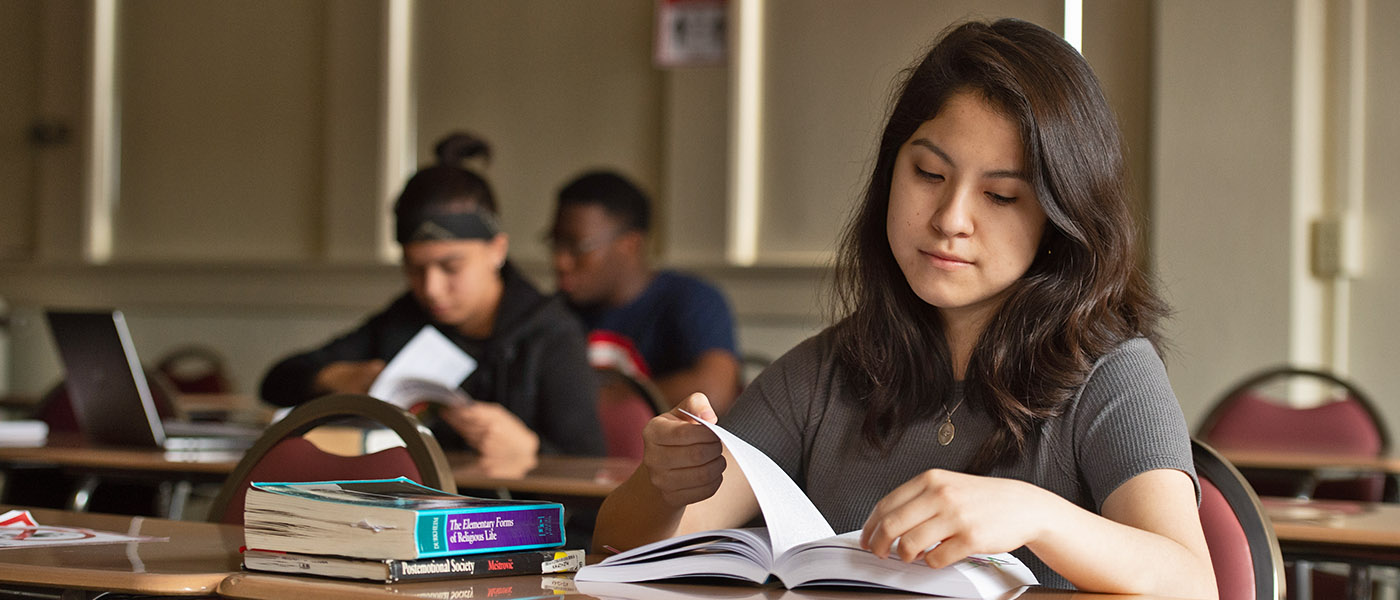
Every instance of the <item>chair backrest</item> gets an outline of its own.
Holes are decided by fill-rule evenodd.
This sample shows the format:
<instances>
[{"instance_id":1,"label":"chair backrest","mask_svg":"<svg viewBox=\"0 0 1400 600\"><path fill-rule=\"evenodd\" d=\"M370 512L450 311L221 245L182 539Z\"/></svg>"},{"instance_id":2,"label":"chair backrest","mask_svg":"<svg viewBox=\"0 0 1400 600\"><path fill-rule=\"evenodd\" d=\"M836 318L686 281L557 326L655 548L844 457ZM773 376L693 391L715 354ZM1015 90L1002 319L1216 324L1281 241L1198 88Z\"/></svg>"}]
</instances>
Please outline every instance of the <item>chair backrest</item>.
<instances>
[{"instance_id":1,"label":"chair backrest","mask_svg":"<svg viewBox=\"0 0 1400 600\"><path fill-rule=\"evenodd\" d=\"M156 369L165 375L178 391L183 394L217 394L233 392L233 386L227 374L223 357L211 348L199 345L186 345L172 350L163 356L157 364Z\"/></svg>"},{"instance_id":2,"label":"chair backrest","mask_svg":"<svg viewBox=\"0 0 1400 600\"><path fill-rule=\"evenodd\" d=\"M641 459L643 450L642 430L652 418L668 409L661 393L649 380L609 367L594 367L600 382L597 408L608 456Z\"/></svg>"},{"instance_id":3,"label":"chair backrest","mask_svg":"<svg viewBox=\"0 0 1400 600\"><path fill-rule=\"evenodd\" d=\"M1268 369L1246 378L1227 392L1202 422L1196 436L1220 449L1308 452L1377 456L1389 451L1389 438L1382 419L1367 396L1356 386L1328 372L1284 366ZM1257 492L1269 495L1298 495L1367 501L1381 501L1384 491L1384 476L1324 482L1311 489L1311 484L1276 475L1254 474L1250 476ZM1311 398L1291 398L1294 389L1302 389L1317 394ZM1304 400L1300 409L1289 400Z\"/></svg>"},{"instance_id":4,"label":"chair backrest","mask_svg":"<svg viewBox=\"0 0 1400 600\"><path fill-rule=\"evenodd\" d=\"M1284 596L1285 577L1281 551L1271 525L1264 515L1257 496L1241 474L1208 445L1198 440L1193 440L1193 458L1201 488L1200 517L1213 564L1220 600L1282 600Z\"/></svg>"},{"instance_id":5,"label":"chair backrest","mask_svg":"<svg viewBox=\"0 0 1400 600\"><path fill-rule=\"evenodd\" d=\"M455 493L456 487L444 453L428 429L406 411L366 395L336 394L315 399L298 406L268 429L247 452L224 483L211 508L208 520L242 525L245 495L251 483L257 481L305 481L388 478L405 476L427 486ZM345 420L376 423L393 431L404 441L404 446L392 447L368 455L342 456L325 452L301 436L318 426Z\"/></svg>"},{"instance_id":6,"label":"chair backrest","mask_svg":"<svg viewBox=\"0 0 1400 600\"><path fill-rule=\"evenodd\" d=\"M32 418L44 421L52 433L78 433L81 429L65 381L61 380L49 389L35 406ZM158 415L163 419L177 418L180 414L175 399L177 393L173 385L158 370L144 369L145 374Z\"/></svg>"}]
</instances>

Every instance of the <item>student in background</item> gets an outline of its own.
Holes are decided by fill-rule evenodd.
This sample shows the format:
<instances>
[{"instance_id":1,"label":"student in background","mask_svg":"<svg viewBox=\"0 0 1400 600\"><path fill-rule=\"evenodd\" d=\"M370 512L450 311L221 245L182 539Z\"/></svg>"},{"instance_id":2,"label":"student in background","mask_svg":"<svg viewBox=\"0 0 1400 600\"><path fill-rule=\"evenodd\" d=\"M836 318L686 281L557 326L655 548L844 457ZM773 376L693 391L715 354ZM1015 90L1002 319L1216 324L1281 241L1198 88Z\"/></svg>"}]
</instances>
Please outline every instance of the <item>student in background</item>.
<instances>
[{"instance_id":1,"label":"student in background","mask_svg":"<svg viewBox=\"0 0 1400 600\"><path fill-rule=\"evenodd\" d=\"M487 144L467 134L457 133L444 138L436 147L437 164L420 169L406 184L395 204L396 234L403 251L402 265L410 290L355 329L320 348L286 358L272 368L261 383L261 397L273 404L290 406L330 392L365 393L385 365L424 325L431 324L479 362L477 368L459 387L475 401L465 407L443 410L435 432L446 447L467 445L488 457L533 456L539 451L575 454L601 454L604 446L596 409L597 381L587 361L584 333L560 299L541 295L507 259L508 240L497 224L497 206L488 182L463 164L474 157L489 158Z\"/></svg>"},{"instance_id":2,"label":"student in background","mask_svg":"<svg viewBox=\"0 0 1400 600\"><path fill-rule=\"evenodd\" d=\"M1078 52L1049 30L1010 19L951 28L905 77L881 139L867 190L841 242L835 284L839 313L834 325L785 354L752 383L721 424L766 453L796 480L838 532L861 529L861 544L876 554L943 567L974 553L1015 552L1047 586L1106 592L1215 598L1213 571L1200 524L1189 433L1158 353L1158 321L1167 309L1134 261L1135 230L1127 203L1120 131L1095 76ZM593 542L621 548L696 530L741 526L760 513L747 481L710 432L677 412L657 416L646 426L643 465L604 502ZM715 411L697 394L681 405L713 423Z\"/></svg>"},{"instance_id":3,"label":"student in background","mask_svg":"<svg viewBox=\"0 0 1400 600\"><path fill-rule=\"evenodd\" d=\"M594 357L639 355L643 364L636 366L651 378L673 406L693 392L704 392L718 411L725 412L738 390L739 365L732 313L723 295L717 287L696 277L671 270L654 270L647 260L651 202L643 192L621 175L608 171L591 171L578 176L560 189L554 222L547 237L558 287L585 323ZM598 351L600 345L622 346L619 352Z\"/></svg>"}]
</instances>

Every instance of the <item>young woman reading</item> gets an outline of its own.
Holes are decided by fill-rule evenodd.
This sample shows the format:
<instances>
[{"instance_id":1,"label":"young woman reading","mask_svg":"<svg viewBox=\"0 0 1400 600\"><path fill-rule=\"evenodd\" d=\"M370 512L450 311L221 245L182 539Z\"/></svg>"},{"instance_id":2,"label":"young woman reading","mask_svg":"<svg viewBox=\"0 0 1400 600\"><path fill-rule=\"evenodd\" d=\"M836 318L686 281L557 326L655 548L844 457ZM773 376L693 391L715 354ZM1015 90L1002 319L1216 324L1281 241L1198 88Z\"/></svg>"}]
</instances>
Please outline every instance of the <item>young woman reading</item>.
<instances>
[{"instance_id":1,"label":"young woman reading","mask_svg":"<svg viewBox=\"0 0 1400 600\"><path fill-rule=\"evenodd\" d=\"M843 237L836 274L836 324L791 350L749 386L720 424L768 454L801 486L837 532L862 529L861 544L876 554L942 567L974 553L1015 552L1046 586L1214 599L1214 575L1197 512L1197 491L1187 428L1158 353L1158 321L1167 310L1135 263L1133 224L1127 203L1120 133L1095 77L1081 55L1052 32L1020 20L965 24L949 31L908 73L885 126L867 191ZM761 515L748 483L712 433L675 411L647 424L643 464L603 503L593 543L624 548L690 531L742 526ZM679 407L712 421L716 418L704 396L694 395Z\"/></svg>"}]
</instances>

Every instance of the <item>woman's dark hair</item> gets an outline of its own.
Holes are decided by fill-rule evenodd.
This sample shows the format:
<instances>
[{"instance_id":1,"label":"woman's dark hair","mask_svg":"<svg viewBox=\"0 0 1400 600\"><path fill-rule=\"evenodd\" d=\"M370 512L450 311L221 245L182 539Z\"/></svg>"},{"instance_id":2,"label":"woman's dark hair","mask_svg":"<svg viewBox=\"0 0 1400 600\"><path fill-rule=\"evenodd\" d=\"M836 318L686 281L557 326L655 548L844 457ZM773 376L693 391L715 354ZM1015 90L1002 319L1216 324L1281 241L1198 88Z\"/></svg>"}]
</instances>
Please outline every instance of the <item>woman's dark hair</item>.
<instances>
[{"instance_id":1,"label":"woman's dark hair","mask_svg":"<svg viewBox=\"0 0 1400 600\"><path fill-rule=\"evenodd\" d=\"M394 208L396 219L400 222L416 223L423 220L424 215L470 212L484 209L493 215L498 213L493 193L488 183L479 175L464 165L475 157L489 162L490 150L486 142L471 134L463 132L454 132L441 139L435 147L436 163L421 169L410 178L399 195Z\"/></svg>"},{"instance_id":2,"label":"woman's dark hair","mask_svg":"<svg viewBox=\"0 0 1400 600\"><path fill-rule=\"evenodd\" d=\"M1086 380L1095 361L1124 340L1143 335L1158 345L1157 321L1168 311L1135 261L1136 230L1128 205L1122 142L1117 122L1091 69L1078 52L1051 31L1021 20L1005 19L991 23L971 22L949 29L916 66L907 70L883 132L868 187L842 237L834 283L839 361L856 393L852 399L866 408L863 437L875 447L888 449L914 420L935 416L953 393L953 368L940 314L912 291L892 253L885 228L894 166L900 148L924 122L934 118L954 93L974 92L1019 126L1028 176L1048 220L1038 253L1024 276L1012 285L1005 301L986 326L969 357L964 387L966 402L982 406L1000 426L982 446L970 470L982 473L1021 454L1041 421L1057 415Z\"/></svg>"}]
</instances>

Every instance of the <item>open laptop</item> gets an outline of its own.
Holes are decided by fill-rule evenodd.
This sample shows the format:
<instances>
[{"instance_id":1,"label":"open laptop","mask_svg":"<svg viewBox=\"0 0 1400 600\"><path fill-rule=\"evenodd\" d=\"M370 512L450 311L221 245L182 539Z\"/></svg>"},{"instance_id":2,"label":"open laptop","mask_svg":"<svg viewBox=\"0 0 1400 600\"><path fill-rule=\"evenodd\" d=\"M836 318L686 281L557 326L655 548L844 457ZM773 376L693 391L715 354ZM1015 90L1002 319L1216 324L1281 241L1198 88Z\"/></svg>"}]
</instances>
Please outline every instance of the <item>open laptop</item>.
<instances>
[{"instance_id":1,"label":"open laptop","mask_svg":"<svg viewBox=\"0 0 1400 600\"><path fill-rule=\"evenodd\" d=\"M120 311L65 311L49 310L46 315L66 372L65 381L79 427L86 438L94 444L162 448L173 450L241 450L251 446L261 432L258 428L238 424L162 420L158 414L154 398L136 351L123 315Z\"/></svg>"}]
</instances>

